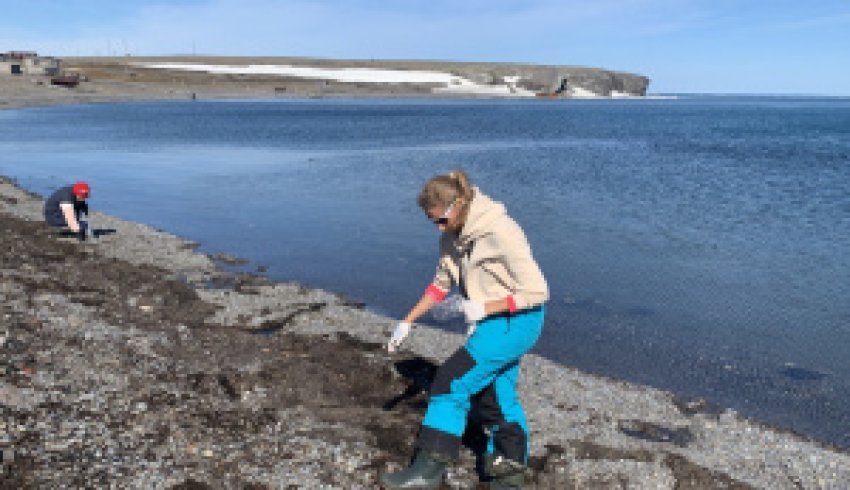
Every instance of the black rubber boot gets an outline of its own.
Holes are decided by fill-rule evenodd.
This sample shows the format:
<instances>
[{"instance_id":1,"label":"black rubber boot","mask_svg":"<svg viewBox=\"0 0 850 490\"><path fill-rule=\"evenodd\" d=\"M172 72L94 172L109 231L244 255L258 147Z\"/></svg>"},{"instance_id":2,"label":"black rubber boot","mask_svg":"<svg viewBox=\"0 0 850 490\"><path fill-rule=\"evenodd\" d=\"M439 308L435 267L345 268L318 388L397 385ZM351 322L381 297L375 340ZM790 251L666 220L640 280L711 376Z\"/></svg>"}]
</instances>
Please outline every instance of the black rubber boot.
<instances>
[{"instance_id":1,"label":"black rubber boot","mask_svg":"<svg viewBox=\"0 0 850 490\"><path fill-rule=\"evenodd\" d=\"M498 456L489 460L487 470L492 479L490 486L490 490L521 490L525 481L525 466L518 462Z\"/></svg>"},{"instance_id":2,"label":"black rubber boot","mask_svg":"<svg viewBox=\"0 0 850 490\"><path fill-rule=\"evenodd\" d=\"M424 451L420 451L416 456L412 464L406 468L397 472L384 474L381 478L381 482L384 488L388 490L405 489L415 489L430 490L437 489L442 482L448 459L438 455Z\"/></svg>"}]
</instances>

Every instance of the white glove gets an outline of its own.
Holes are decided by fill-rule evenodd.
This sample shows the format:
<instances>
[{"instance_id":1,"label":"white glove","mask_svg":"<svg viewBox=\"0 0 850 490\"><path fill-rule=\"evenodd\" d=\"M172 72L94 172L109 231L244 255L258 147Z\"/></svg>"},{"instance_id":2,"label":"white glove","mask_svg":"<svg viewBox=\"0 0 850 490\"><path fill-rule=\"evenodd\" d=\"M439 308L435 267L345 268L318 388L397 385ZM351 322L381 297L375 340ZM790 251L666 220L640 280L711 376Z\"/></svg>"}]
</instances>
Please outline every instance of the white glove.
<instances>
[{"instance_id":1,"label":"white glove","mask_svg":"<svg viewBox=\"0 0 850 490\"><path fill-rule=\"evenodd\" d=\"M463 301L463 311L466 318L466 323L471 324L476 323L486 316L485 304L469 300Z\"/></svg>"},{"instance_id":2,"label":"white glove","mask_svg":"<svg viewBox=\"0 0 850 490\"><path fill-rule=\"evenodd\" d=\"M411 324L406 322L399 322L396 326L388 343L387 344L387 350L390 352L395 352L396 350L401 344L409 334L411 329Z\"/></svg>"}]
</instances>

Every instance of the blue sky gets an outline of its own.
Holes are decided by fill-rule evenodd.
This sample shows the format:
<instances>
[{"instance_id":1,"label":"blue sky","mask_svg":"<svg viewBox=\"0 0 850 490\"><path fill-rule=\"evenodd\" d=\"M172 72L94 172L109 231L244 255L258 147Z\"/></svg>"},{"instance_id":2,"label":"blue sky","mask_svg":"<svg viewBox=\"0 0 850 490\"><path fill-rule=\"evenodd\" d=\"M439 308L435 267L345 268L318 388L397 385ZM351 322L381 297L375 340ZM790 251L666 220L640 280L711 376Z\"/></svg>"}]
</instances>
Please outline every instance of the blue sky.
<instances>
[{"instance_id":1,"label":"blue sky","mask_svg":"<svg viewBox=\"0 0 850 490\"><path fill-rule=\"evenodd\" d=\"M59 56L120 54L143 55L189 54L311 56L336 58L419 59L519 62L600 67L646 74L651 78L650 92L774 93L850 95L850 1L842 0L587 0L181 0L0 0L0 50L31 50Z\"/></svg>"}]
</instances>

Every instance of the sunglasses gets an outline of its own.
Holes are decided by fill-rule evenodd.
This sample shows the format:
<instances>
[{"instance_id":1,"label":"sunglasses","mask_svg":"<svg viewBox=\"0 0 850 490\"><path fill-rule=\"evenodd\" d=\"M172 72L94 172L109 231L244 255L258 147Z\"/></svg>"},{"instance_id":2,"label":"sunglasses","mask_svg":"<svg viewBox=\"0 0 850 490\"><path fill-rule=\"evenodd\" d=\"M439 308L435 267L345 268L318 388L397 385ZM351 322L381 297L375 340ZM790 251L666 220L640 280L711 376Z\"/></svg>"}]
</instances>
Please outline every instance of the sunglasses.
<instances>
[{"instance_id":1,"label":"sunglasses","mask_svg":"<svg viewBox=\"0 0 850 490\"><path fill-rule=\"evenodd\" d=\"M449 220L450 213L452 212L455 202L452 202L446 210L440 217L432 219L430 220L436 225L444 225L448 224Z\"/></svg>"}]
</instances>

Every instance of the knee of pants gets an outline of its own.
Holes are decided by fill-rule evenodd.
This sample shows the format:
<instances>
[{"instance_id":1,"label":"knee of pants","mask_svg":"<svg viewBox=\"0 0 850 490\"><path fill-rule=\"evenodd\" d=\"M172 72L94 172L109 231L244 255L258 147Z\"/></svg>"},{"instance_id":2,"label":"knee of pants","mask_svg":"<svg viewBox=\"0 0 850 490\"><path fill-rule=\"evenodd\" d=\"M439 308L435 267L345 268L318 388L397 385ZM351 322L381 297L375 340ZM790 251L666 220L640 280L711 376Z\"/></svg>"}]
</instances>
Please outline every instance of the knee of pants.
<instances>
[{"instance_id":1,"label":"knee of pants","mask_svg":"<svg viewBox=\"0 0 850 490\"><path fill-rule=\"evenodd\" d=\"M441 409L459 410L465 412L469 412L471 405L470 398L464 394L460 393L446 393L448 394L432 395L429 401L429 408Z\"/></svg>"},{"instance_id":2,"label":"knee of pants","mask_svg":"<svg viewBox=\"0 0 850 490\"><path fill-rule=\"evenodd\" d=\"M518 397L514 396L504 396L504 395L499 398L499 409L503 420L512 423L516 423L523 427L526 425L525 415L523 407Z\"/></svg>"},{"instance_id":3,"label":"knee of pants","mask_svg":"<svg viewBox=\"0 0 850 490\"><path fill-rule=\"evenodd\" d=\"M470 386L461 378L472 369L476 363L467 350L462 348L456 352L439 367L432 383L430 393L432 397L453 394L458 394L466 396L470 396L474 393L472 385Z\"/></svg>"}]
</instances>

